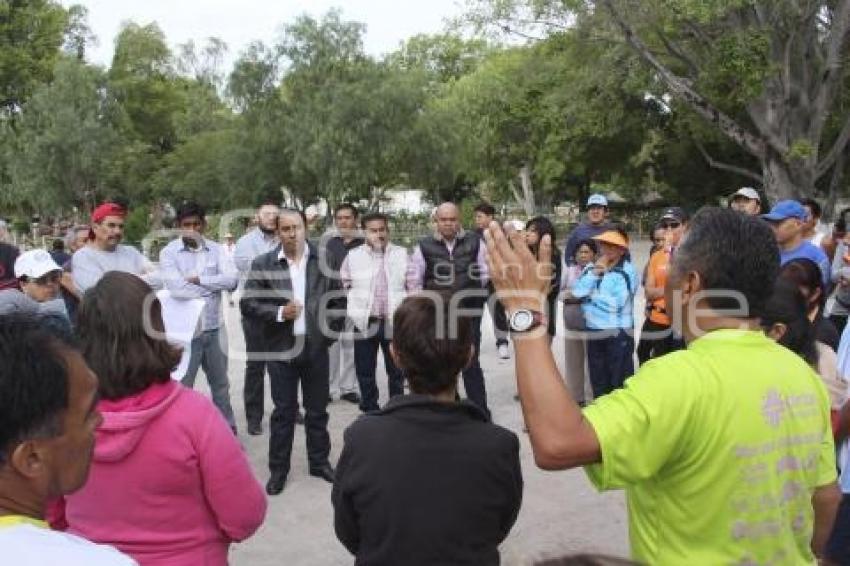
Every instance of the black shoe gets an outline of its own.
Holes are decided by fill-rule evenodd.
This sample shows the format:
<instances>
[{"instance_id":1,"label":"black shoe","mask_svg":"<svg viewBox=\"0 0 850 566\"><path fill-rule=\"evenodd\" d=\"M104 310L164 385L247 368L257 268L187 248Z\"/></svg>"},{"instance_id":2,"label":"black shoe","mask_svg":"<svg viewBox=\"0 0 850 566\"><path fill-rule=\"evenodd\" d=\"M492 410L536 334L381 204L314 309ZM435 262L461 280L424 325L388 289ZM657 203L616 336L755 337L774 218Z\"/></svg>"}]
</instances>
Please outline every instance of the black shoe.
<instances>
[{"instance_id":1,"label":"black shoe","mask_svg":"<svg viewBox=\"0 0 850 566\"><path fill-rule=\"evenodd\" d=\"M322 478L328 482L333 483L335 479L335 472L332 466L328 463L321 466L317 468L311 468L308 473L312 476Z\"/></svg>"},{"instance_id":2,"label":"black shoe","mask_svg":"<svg viewBox=\"0 0 850 566\"><path fill-rule=\"evenodd\" d=\"M249 435L254 436L260 436L263 432L263 428L261 423L248 423L247 427L247 431Z\"/></svg>"},{"instance_id":3,"label":"black shoe","mask_svg":"<svg viewBox=\"0 0 850 566\"><path fill-rule=\"evenodd\" d=\"M304 425L305 422L304 415L300 410L296 413L295 423L299 425Z\"/></svg>"},{"instance_id":4,"label":"black shoe","mask_svg":"<svg viewBox=\"0 0 850 566\"><path fill-rule=\"evenodd\" d=\"M266 485L266 493L272 496L280 494L283 490L287 477L287 473L279 472L273 472Z\"/></svg>"},{"instance_id":5,"label":"black shoe","mask_svg":"<svg viewBox=\"0 0 850 566\"><path fill-rule=\"evenodd\" d=\"M341 395L340 399L347 401L353 404L359 404L361 400L359 394L355 392L350 392Z\"/></svg>"}]
</instances>

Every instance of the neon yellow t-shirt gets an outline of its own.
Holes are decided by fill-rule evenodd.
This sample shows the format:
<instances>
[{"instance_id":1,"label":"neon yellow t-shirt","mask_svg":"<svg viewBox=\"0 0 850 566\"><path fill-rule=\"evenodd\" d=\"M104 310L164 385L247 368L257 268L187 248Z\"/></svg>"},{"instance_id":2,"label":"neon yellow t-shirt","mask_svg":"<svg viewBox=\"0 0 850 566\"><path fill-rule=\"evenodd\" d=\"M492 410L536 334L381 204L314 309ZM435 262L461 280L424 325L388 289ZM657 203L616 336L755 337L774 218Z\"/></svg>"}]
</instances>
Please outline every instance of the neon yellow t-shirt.
<instances>
[{"instance_id":1,"label":"neon yellow t-shirt","mask_svg":"<svg viewBox=\"0 0 850 566\"><path fill-rule=\"evenodd\" d=\"M802 359L758 332L720 330L693 342L688 349L652 361L626 382L626 387L602 398L583 411L599 438L603 462L584 468L597 489L627 489L631 546L634 559L650 564L814 564L810 546L813 528L812 490L836 480L834 449L830 427L828 395L817 375Z\"/></svg>"}]
</instances>

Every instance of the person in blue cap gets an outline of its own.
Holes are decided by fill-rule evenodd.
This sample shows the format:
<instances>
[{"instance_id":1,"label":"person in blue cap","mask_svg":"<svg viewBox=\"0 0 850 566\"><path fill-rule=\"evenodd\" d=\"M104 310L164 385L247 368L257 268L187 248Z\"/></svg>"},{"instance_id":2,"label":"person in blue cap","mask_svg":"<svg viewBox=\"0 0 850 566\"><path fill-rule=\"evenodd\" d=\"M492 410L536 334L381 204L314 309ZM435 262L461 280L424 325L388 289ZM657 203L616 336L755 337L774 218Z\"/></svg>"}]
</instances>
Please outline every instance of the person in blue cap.
<instances>
[{"instance_id":1,"label":"person in blue cap","mask_svg":"<svg viewBox=\"0 0 850 566\"><path fill-rule=\"evenodd\" d=\"M564 257L569 265L571 262L575 263L575 257L578 245L581 242L592 239L610 229L608 218L608 202L606 197L601 194L592 194L587 201L587 216L586 221L579 224L569 235L566 241L564 249Z\"/></svg>"},{"instance_id":2,"label":"person in blue cap","mask_svg":"<svg viewBox=\"0 0 850 566\"><path fill-rule=\"evenodd\" d=\"M830 264L826 253L819 247L804 239L803 235L806 221L808 217L806 210L800 202L793 200L782 200L775 205L768 214L761 215L772 227L780 250L780 258L782 266L796 258L806 258L815 262L820 268L824 283L824 288L828 288L830 279Z\"/></svg>"}]
</instances>

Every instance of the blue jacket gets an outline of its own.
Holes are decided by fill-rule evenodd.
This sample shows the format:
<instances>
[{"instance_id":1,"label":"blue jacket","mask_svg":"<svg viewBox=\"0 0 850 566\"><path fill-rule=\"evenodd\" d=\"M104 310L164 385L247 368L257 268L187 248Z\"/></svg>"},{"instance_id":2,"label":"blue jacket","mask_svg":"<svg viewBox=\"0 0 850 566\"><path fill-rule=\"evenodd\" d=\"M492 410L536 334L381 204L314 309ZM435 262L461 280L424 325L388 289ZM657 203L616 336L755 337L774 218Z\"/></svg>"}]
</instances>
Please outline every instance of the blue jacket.
<instances>
[{"instance_id":1,"label":"blue jacket","mask_svg":"<svg viewBox=\"0 0 850 566\"><path fill-rule=\"evenodd\" d=\"M601 276L595 274L592 265L587 266L571 291L574 297L587 299L581 304L587 328L593 330L634 329L633 300L638 287L637 273L629 261L625 260Z\"/></svg>"}]
</instances>

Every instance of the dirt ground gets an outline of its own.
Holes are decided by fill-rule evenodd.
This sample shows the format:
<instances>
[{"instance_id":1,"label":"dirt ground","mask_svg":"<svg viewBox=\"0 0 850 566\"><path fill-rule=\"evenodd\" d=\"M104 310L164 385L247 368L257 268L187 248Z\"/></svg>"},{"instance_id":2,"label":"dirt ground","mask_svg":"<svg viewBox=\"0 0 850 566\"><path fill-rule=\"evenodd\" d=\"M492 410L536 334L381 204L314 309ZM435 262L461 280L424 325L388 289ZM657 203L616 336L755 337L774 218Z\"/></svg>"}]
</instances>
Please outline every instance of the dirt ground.
<instances>
[{"instance_id":1,"label":"dirt ground","mask_svg":"<svg viewBox=\"0 0 850 566\"><path fill-rule=\"evenodd\" d=\"M532 565L536 560L580 552L594 552L628 557L628 541L625 499L622 492L598 493L590 484L583 471L545 472L535 466L527 434L522 432L522 418L519 404L513 397L516 390L513 360L498 360L491 327L485 322L481 360L494 422L515 432L521 439L521 459L525 485L522 508L517 522L501 549L502 563L509 566ZM330 484L308 475L303 428L299 427L296 433L291 470L285 489L281 495L271 498L266 522L254 536L231 549L231 564L238 566L268 566L284 564L302 566L332 566L353 564L353 558L334 536ZM272 406L267 392L265 430L264 436L252 437L245 434L242 395L244 363L233 359L230 364L231 396L240 429L240 437L260 482L264 485L267 478L268 417ZM343 430L359 415L356 405L336 400L329 408L332 445L331 461L335 462L341 450ZM237 308L229 308L227 318L231 348L241 350L242 340ZM640 245L633 251L638 268L642 268L646 260L646 245ZM379 378L382 404L387 398L385 374L379 362ZM563 341L556 338L553 347L559 366L563 365ZM198 378L199 389L204 389L205 379ZM639 303L634 311L641 313L643 308Z\"/></svg>"}]
</instances>

